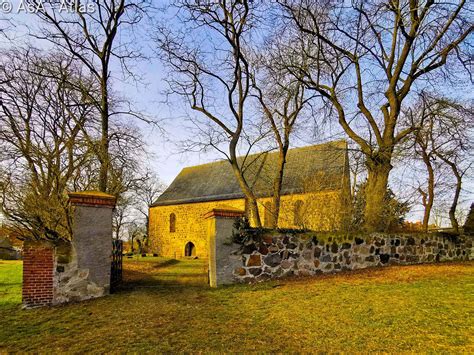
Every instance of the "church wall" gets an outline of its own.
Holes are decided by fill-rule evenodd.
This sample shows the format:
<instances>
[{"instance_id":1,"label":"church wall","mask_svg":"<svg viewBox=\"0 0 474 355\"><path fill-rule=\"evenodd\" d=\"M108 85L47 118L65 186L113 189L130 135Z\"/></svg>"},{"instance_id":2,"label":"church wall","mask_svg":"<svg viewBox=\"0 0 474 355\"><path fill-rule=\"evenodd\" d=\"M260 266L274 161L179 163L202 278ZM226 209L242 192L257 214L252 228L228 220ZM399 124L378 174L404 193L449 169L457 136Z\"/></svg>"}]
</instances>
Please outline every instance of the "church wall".
<instances>
[{"instance_id":1,"label":"church wall","mask_svg":"<svg viewBox=\"0 0 474 355\"><path fill-rule=\"evenodd\" d=\"M196 248L196 256L203 258L208 256L208 237L207 224L203 216L211 210L217 208L231 208L245 210L245 199L234 200L216 201L165 206L158 206L150 208L150 236L152 251L166 257L180 258L185 256L185 246L188 241L192 242ZM317 231L331 231L340 229L345 215L348 210L341 191L330 191L326 192L286 195L281 197L281 210L279 218L279 228L304 228ZM264 226L269 221L265 210L271 202L271 198L258 199L260 217ZM175 231L170 233L170 216L173 212L176 216ZM300 203L299 218L295 218L295 205Z\"/></svg>"},{"instance_id":2,"label":"church wall","mask_svg":"<svg viewBox=\"0 0 474 355\"><path fill-rule=\"evenodd\" d=\"M162 256L174 258L181 258L185 256L185 246L187 242L191 242L195 245L197 257L204 258L208 256L208 237L207 224L203 216L211 210L217 208L231 208L244 210L245 206L244 198L235 200L216 201L152 207L150 210L150 238L152 251ZM176 217L175 232L170 232L170 216L173 212Z\"/></svg>"},{"instance_id":3,"label":"church wall","mask_svg":"<svg viewBox=\"0 0 474 355\"><path fill-rule=\"evenodd\" d=\"M278 224L279 228L292 229L306 229L318 231L331 231L338 230L342 227L343 219L349 212L349 206L345 205L341 190L337 191L331 191L315 193L295 194L282 196L281 201L281 207ZM259 204L259 213L262 220L262 224L266 226L268 222L266 217L269 214L268 209L271 205L271 198L263 198L258 200ZM299 217L295 216L298 212L298 208L296 207L299 202Z\"/></svg>"}]
</instances>

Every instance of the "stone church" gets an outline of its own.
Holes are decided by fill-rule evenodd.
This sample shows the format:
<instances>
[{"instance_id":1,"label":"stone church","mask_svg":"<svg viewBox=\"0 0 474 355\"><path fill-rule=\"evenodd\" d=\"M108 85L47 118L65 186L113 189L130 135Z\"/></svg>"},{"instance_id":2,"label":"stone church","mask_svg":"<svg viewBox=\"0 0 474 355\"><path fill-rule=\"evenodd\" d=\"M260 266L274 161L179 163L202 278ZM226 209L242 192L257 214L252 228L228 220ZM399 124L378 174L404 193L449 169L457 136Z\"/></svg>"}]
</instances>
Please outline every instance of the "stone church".
<instances>
[{"instance_id":1,"label":"stone church","mask_svg":"<svg viewBox=\"0 0 474 355\"><path fill-rule=\"evenodd\" d=\"M229 209L246 211L246 201L228 161L223 160L206 164L184 168L168 188L150 207L149 232L152 251L162 256L177 258L188 256L208 257L208 236L206 214L213 209ZM291 149L288 152L282 187L281 210L278 222L279 228L308 229L318 231L327 231L338 230L347 220L350 210L350 183L347 141L340 140L323 144ZM248 155L246 162L245 176L256 195L261 219L264 226L269 223L273 178L278 157L277 152Z\"/></svg>"}]
</instances>

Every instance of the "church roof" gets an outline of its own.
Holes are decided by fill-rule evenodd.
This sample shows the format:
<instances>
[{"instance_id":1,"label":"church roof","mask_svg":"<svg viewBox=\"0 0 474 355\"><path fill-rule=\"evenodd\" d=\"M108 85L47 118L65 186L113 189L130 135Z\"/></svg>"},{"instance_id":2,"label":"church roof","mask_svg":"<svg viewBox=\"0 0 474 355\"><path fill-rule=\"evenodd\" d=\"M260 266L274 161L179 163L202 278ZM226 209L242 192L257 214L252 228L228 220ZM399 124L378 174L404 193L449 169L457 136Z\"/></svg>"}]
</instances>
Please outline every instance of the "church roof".
<instances>
[{"instance_id":1,"label":"church roof","mask_svg":"<svg viewBox=\"0 0 474 355\"><path fill-rule=\"evenodd\" d=\"M348 175L347 144L345 140L340 140L322 144L291 149L287 152L287 161L285 166L282 189L282 195L343 189L344 177ZM245 198L243 194L229 162L226 159L206 164L184 168L166 190L157 199L151 206L155 206ZM272 195L273 180L278 160L278 152L252 154L246 158L244 164L245 170L244 175L257 197L268 197ZM245 158L240 157L239 161L241 165Z\"/></svg>"}]
</instances>

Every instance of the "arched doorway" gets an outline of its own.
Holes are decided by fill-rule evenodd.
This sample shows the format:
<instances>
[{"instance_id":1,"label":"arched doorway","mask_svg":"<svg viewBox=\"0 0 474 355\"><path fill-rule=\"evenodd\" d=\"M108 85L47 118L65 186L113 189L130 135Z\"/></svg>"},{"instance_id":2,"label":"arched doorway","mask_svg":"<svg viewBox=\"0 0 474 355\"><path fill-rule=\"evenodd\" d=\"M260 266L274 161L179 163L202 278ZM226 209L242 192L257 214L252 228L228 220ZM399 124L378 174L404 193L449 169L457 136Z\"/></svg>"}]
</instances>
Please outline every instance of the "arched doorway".
<instances>
[{"instance_id":1,"label":"arched doorway","mask_svg":"<svg viewBox=\"0 0 474 355\"><path fill-rule=\"evenodd\" d=\"M185 256L187 257L191 257L196 256L196 250L195 246L192 242L188 242L185 246Z\"/></svg>"}]
</instances>

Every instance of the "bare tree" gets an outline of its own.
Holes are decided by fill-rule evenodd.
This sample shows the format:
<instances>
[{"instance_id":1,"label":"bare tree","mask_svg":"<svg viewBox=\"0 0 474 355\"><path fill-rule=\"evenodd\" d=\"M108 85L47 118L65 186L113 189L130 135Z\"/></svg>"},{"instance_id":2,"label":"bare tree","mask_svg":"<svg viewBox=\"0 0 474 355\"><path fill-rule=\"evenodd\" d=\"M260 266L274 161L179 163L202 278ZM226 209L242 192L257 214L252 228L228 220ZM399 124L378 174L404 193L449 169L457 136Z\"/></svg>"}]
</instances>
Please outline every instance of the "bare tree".
<instances>
[{"instance_id":1,"label":"bare tree","mask_svg":"<svg viewBox=\"0 0 474 355\"><path fill-rule=\"evenodd\" d=\"M149 170L147 170L143 176L141 183L137 186L134 192L135 198L135 208L139 215L144 218L145 224L145 246L148 247L149 243L149 217L150 207L165 189L166 187L156 174Z\"/></svg>"},{"instance_id":2,"label":"bare tree","mask_svg":"<svg viewBox=\"0 0 474 355\"><path fill-rule=\"evenodd\" d=\"M140 253L144 252L144 240L142 239L146 238L145 233L143 226L134 222L132 222L128 229L128 239L130 243L131 247L131 252L133 253L135 252L135 248L134 243L136 242L138 245L138 252Z\"/></svg>"},{"instance_id":3,"label":"bare tree","mask_svg":"<svg viewBox=\"0 0 474 355\"><path fill-rule=\"evenodd\" d=\"M395 147L417 128L400 126L400 113L405 102L410 103L410 94L415 83L423 84L422 79L436 79L439 83L444 79L443 75L456 59L467 69L470 48L466 40L473 30L472 10L465 0L457 2L414 1L353 1L349 6L344 2L305 0L279 0L287 20L297 28L299 34L295 39L295 51L305 50L306 46L298 46L299 41L311 39L313 46L307 54L312 60L306 68L289 62L288 67L298 76L305 74L304 83L310 88L317 91L334 110L339 123L349 137L358 144L365 157L368 174L365 214L365 226L367 230L378 230L384 227L380 225L384 194L387 189Z\"/></svg>"},{"instance_id":4,"label":"bare tree","mask_svg":"<svg viewBox=\"0 0 474 355\"><path fill-rule=\"evenodd\" d=\"M111 127L109 179L109 192L117 197L117 206L114 212L113 219L114 237L120 239L127 234L130 226L134 223L138 223L139 216L136 212L136 207L138 200L136 192L148 181L148 172L143 169L143 163L146 159L148 153L147 152L139 130L132 125L121 122L120 124L116 123Z\"/></svg>"},{"instance_id":5,"label":"bare tree","mask_svg":"<svg viewBox=\"0 0 474 355\"><path fill-rule=\"evenodd\" d=\"M49 53L29 48L10 50L0 58L0 137L0 189L2 200L2 208L20 233L26 238L69 238L71 232L69 208L67 204L67 191L89 189L97 185L100 177L97 173L99 167L95 153L101 138L100 112L90 98L100 96L100 87L77 60L59 53ZM140 161L145 156L144 145L138 129L122 120L111 124L109 134L109 191L118 198L119 206L114 217L116 233L128 222L127 215L134 207L128 204L130 191L137 189L144 180Z\"/></svg>"},{"instance_id":6,"label":"bare tree","mask_svg":"<svg viewBox=\"0 0 474 355\"><path fill-rule=\"evenodd\" d=\"M114 115L127 114L143 118L143 116L127 108L123 110L112 105L111 87L112 79L111 75L113 60L117 60L126 75L134 76L130 66L142 56L135 43L133 35L133 30L141 21L149 6L150 0L91 0L83 11L64 11L64 2L59 0L26 0L38 9L36 13L42 22L41 32L31 34L36 38L46 40L54 44L56 50L61 50L82 63L89 71L100 89L100 95L88 97L99 110L101 121L101 135L100 144L96 146L96 154L100 163L99 182L99 190L108 192L108 176L110 169L109 147L110 143L110 120Z\"/></svg>"},{"instance_id":7,"label":"bare tree","mask_svg":"<svg viewBox=\"0 0 474 355\"><path fill-rule=\"evenodd\" d=\"M439 167L439 163L436 162L436 158L431 148L432 146L430 142L431 132L434 128L435 120L430 106L431 102L427 94L422 92L414 107L407 108L405 116L410 120L409 125L420 127L413 132L413 138L407 145L411 145L408 150L414 154L415 158L421 160L424 166L424 170L427 176L422 181L417 183L416 189L417 195L421 195L421 203L423 207L423 217L422 224L424 231L428 230L431 213L433 206L435 197L436 181L435 170L438 174ZM415 171L415 167L411 167L411 171Z\"/></svg>"},{"instance_id":8,"label":"bare tree","mask_svg":"<svg viewBox=\"0 0 474 355\"><path fill-rule=\"evenodd\" d=\"M244 174L246 159L238 159L238 148L244 135L245 122L248 118L248 105L251 87L251 70L247 53L245 47L255 20L253 9L254 5L251 1L220 1L205 2L186 0L173 1L181 28L174 23L172 27L161 26L158 31L157 40L161 56L174 74L169 82L172 93L179 95L187 100L191 109L201 114L207 121L212 123L214 129L210 135L212 139L208 144L225 155L248 202L250 213L257 227L262 226L257 206L256 196ZM227 145L227 152L221 149L224 141Z\"/></svg>"},{"instance_id":9,"label":"bare tree","mask_svg":"<svg viewBox=\"0 0 474 355\"><path fill-rule=\"evenodd\" d=\"M316 94L309 94L302 82L302 78L295 78L286 68L284 64L290 54L287 50L290 39L281 33L272 35L267 44L252 60L255 70L252 76L252 85L257 99L263 114L263 124L268 126L278 150L278 158L274 173L271 209L267 214L271 220L266 222L266 227L276 228L279 220L281 193L287 154L293 136L299 126L306 122L306 129L310 128L306 113L310 107L310 103ZM300 60L303 64L305 60L303 51Z\"/></svg>"},{"instance_id":10,"label":"bare tree","mask_svg":"<svg viewBox=\"0 0 474 355\"><path fill-rule=\"evenodd\" d=\"M449 216L452 227L456 233L459 231L459 223L456 214L462 188L463 177L471 170L473 164L472 157L473 152L472 135L472 128L474 125L474 111L472 107L468 107L458 102L442 98L436 98L430 109L433 111L431 119L435 121L433 125L430 125L429 136L432 153L450 168L452 175L455 179L454 192L451 205L449 209Z\"/></svg>"},{"instance_id":11,"label":"bare tree","mask_svg":"<svg viewBox=\"0 0 474 355\"><path fill-rule=\"evenodd\" d=\"M425 92L421 92L418 99L415 103L414 107L408 108L404 114L410 121L411 125L420 127L413 132L412 144L414 148L413 152L423 163L427 177L426 182L419 185L417 189L422 198L422 204L424 208L423 227L427 231L431 214L436 198L442 205L446 195L452 200L449 210L449 214L452 226L456 232L459 228L456 216L456 211L461 192L463 176L469 171L473 163L470 157L473 147L471 142L473 119L473 111L469 103L451 100L436 94ZM451 181L454 176L455 181L454 187Z\"/></svg>"},{"instance_id":12,"label":"bare tree","mask_svg":"<svg viewBox=\"0 0 474 355\"><path fill-rule=\"evenodd\" d=\"M0 148L0 189L2 201L2 209L13 223L19 234L26 238L68 239L71 234L71 229L66 191L81 174L88 170L94 171L94 159L89 146L82 133L83 128L94 129L93 118L98 114L93 107L85 101L82 91L72 87L70 83L88 87L89 95L93 95L93 87L90 78L81 74L81 68L68 58L55 53L49 55L30 49L25 50L11 50L4 54L0 60Z\"/></svg>"}]
</instances>

